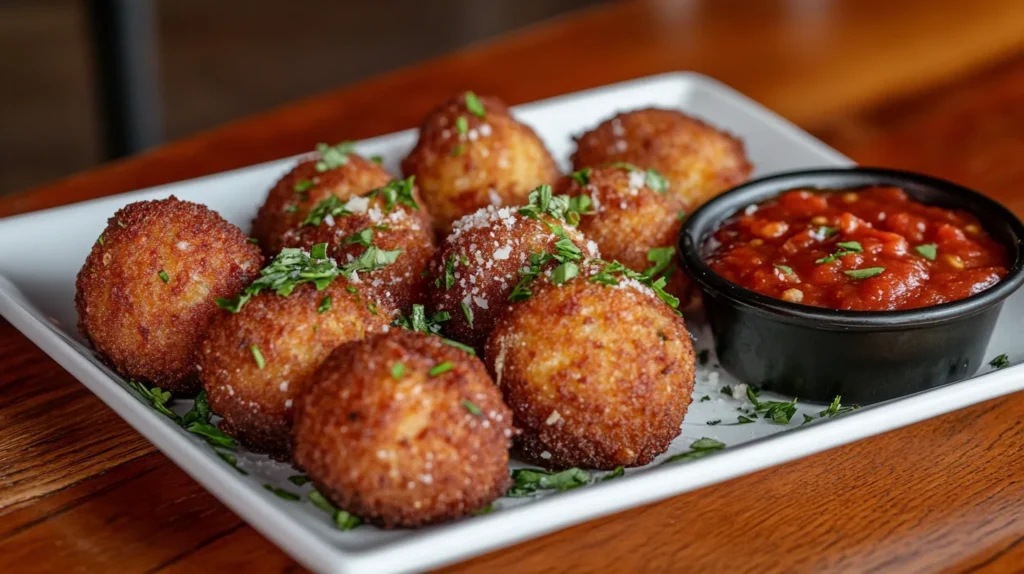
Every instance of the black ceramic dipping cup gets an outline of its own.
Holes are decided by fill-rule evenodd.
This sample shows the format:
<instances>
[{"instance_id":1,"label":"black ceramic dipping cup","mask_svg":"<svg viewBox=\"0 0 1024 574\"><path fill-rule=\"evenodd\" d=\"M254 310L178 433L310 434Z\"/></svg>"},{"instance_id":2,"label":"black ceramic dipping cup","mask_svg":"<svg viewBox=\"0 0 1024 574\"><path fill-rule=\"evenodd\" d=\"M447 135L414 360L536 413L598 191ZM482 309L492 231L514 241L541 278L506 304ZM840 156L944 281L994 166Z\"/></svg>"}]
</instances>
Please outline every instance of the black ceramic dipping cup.
<instances>
[{"instance_id":1,"label":"black ceramic dipping cup","mask_svg":"<svg viewBox=\"0 0 1024 574\"><path fill-rule=\"evenodd\" d=\"M849 168L789 172L751 181L717 197L699 208L686 222L679 238L679 254L683 265L702 290L704 307L714 335L717 355L722 366L740 380L805 400L827 403L840 394L844 404L870 404L937 387L969 377L979 369L1004 300L1024 283L1024 224L999 203L957 184L919 174L885 169ZM878 185L899 187L915 200L931 205L968 211L978 218L987 232L1006 247L1010 265L1007 276L989 289L962 300L918 309L876 312L843 311L786 302L748 290L719 276L705 264L706 241L722 222L751 204L756 204L792 189L846 190Z\"/></svg>"}]
</instances>

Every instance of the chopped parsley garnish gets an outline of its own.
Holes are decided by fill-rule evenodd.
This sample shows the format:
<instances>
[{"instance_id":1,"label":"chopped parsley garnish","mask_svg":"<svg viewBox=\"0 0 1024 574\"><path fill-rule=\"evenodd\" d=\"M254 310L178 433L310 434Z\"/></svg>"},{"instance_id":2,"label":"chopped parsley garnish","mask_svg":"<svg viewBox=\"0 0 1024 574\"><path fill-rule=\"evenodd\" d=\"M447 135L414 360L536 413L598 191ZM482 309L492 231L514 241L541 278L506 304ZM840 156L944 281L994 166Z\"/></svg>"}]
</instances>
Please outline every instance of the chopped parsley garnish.
<instances>
[{"instance_id":1,"label":"chopped parsley garnish","mask_svg":"<svg viewBox=\"0 0 1024 574\"><path fill-rule=\"evenodd\" d=\"M556 285L561 285L578 276L579 269L576 263L568 261L558 265L553 271L551 277L552 283Z\"/></svg>"},{"instance_id":2,"label":"chopped parsley garnish","mask_svg":"<svg viewBox=\"0 0 1024 574\"><path fill-rule=\"evenodd\" d=\"M104 237L102 233L98 238L97 240L97 244L102 247L103 245L104 247Z\"/></svg>"},{"instance_id":3,"label":"chopped parsley garnish","mask_svg":"<svg viewBox=\"0 0 1024 574\"><path fill-rule=\"evenodd\" d=\"M193 406L182 418L181 425L188 426L196 422L209 423L212 413L209 406L207 398L207 392L204 390L199 392L194 401Z\"/></svg>"},{"instance_id":4,"label":"chopped parsley garnish","mask_svg":"<svg viewBox=\"0 0 1024 574\"><path fill-rule=\"evenodd\" d=\"M779 264L774 264L773 266L781 271L786 275L790 276L795 275L794 270L790 267L785 265Z\"/></svg>"},{"instance_id":5,"label":"chopped parsley garnish","mask_svg":"<svg viewBox=\"0 0 1024 574\"><path fill-rule=\"evenodd\" d=\"M480 516L489 514L494 512L495 508L492 502L483 507L471 513L476 516Z\"/></svg>"},{"instance_id":6,"label":"chopped parsley garnish","mask_svg":"<svg viewBox=\"0 0 1024 574\"><path fill-rule=\"evenodd\" d=\"M726 445L719 441L711 438L703 437L690 444L690 451L672 456L665 460L662 464L666 464L682 460L691 460L698 459L718 451L724 449Z\"/></svg>"},{"instance_id":7,"label":"chopped parsley garnish","mask_svg":"<svg viewBox=\"0 0 1024 574\"><path fill-rule=\"evenodd\" d=\"M860 280L877 276L885 271L885 267L869 267L867 268L848 270L844 270L844 274L854 279Z\"/></svg>"},{"instance_id":8,"label":"chopped parsley garnish","mask_svg":"<svg viewBox=\"0 0 1024 574\"><path fill-rule=\"evenodd\" d=\"M468 400L462 400L461 403L464 408L471 414L477 417L482 417L483 413L479 407L478 407L472 402Z\"/></svg>"},{"instance_id":9,"label":"chopped parsley garnish","mask_svg":"<svg viewBox=\"0 0 1024 574\"><path fill-rule=\"evenodd\" d=\"M795 398L791 401L763 401L759 400L760 390L751 385L746 388L746 394L748 399L754 406L754 413L761 413L764 420L769 420L777 424L788 424L796 412L796 407L797 399Z\"/></svg>"},{"instance_id":10,"label":"chopped parsley garnish","mask_svg":"<svg viewBox=\"0 0 1024 574\"><path fill-rule=\"evenodd\" d=\"M706 402L711 400L710 396L708 395L704 395L700 398L700 402Z\"/></svg>"},{"instance_id":11,"label":"chopped parsley garnish","mask_svg":"<svg viewBox=\"0 0 1024 574\"><path fill-rule=\"evenodd\" d=\"M464 116L457 116L455 124L458 135L465 135L468 131L468 119Z\"/></svg>"},{"instance_id":12,"label":"chopped parsley garnish","mask_svg":"<svg viewBox=\"0 0 1024 574\"><path fill-rule=\"evenodd\" d=\"M738 422L734 424L740 425L738 424L747 424L754 423L756 419L753 419L747 416L741 415L740 414L737 418Z\"/></svg>"},{"instance_id":13,"label":"chopped parsley garnish","mask_svg":"<svg viewBox=\"0 0 1024 574\"><path fill-rule=\"evenodd\" d=\"M472 91L467 91L464 96L465 104L467 110L474 115L481 118L485 117L486 111L483 104L476 94Z\"/></svg>"},{"instance_id":14,"label":"chopped parsley garnish","mask_svg":"<svg viewBox=\"0 0 1024 574\"><path fill-rule=\"evenodd\" d=\"M311 503L319 509L332 515L332 520L339 529L345 531L350 530L362 524L362 520L357 516L344 510L338 509L317 490L311 490L307 496Z\"/></svg>"},{"instance_id":15,"label":"chopped parsley garnish","mask_svg":"<svg viewBox=\"0 0 1024 574\"><path fill-rule=\"evenodd\" d=\"M170 410L168 406L173 400L170 391L164 391L158 387L148 387L138 381L130 380L127 384L142 395L157 411L166 416L189 432L202 436L210 445L229 449L235 447L235 440L210 423L211 414L205 391L201 391L197 396L191 409L182 417Z\"/></svg>"},{"instance_id":16,"label":"chopped parsley garnish","mask_svg":"<svg viewBox=\"0 0 1024 574\"><path fill-rule=\"evenodd\" d=\"M856 409L856 406L841 406L841 396L836 396L828 407L824 410L818 413L818 418L829 417L829 418L834 417ZM805 414L805 423L807 422L807 418Z\"/></svg>"},{"instance_id":17,"label":"chopped parsley garnish","mask_svg":"<svg viewBox=\"0 0 1024 574\"><path fill-rule=\"evenodd\" d=\"M668 181L657 171L653 169L643 169L633 164L626 162L615 162L607 165L610 167L621 169L632 172L643 172L645 176L645 185L654 191L662 194L666 192L668 188Z\"/></svg>"},{"instance_id":18,"label":"chopped parsley garnish","mask_svg":"<svg viewBox=\"0 0 1024 574\"><path fill-rule=\"evenodd\" d=\"M134 380L129 380L128 385L137 392L152 405L154 409L179 424L181 423L181 418L167 407L173 399L171 393L158 387L148 387L141 383Z\"/></svg>"},{"instance_id":19,"label":"chopped parsley garnish","mask_svg":"<svg viewBox=\"0 0 1024 574\"><path fill-rule=\"evenodd\" d=\"M454 285L456 277L455 276L455 270L460 262L458 257L454 254L451 254L445 262L442 276L435 279L435 287L441 287L443 282L444 289L447 290L451 289Z\"/></svg>"},{"instance_id":20,"label":"chopped parsley garnish","mask_svg":"<svg viewBox=\"0 0 1024 574\"><path fill-rule=\"evenodd\" d=\"M540 252L531 254L529 260L529 267L520 270L520 279L514 287L507 300L515 302L526 300L533 294L530 286L535 278L540 275L547 264L555 261L559 264L552 273L552 283L561 284L577 276L579 271L577 263L582 260L583 253L572 241L560 226L551 226L551 231L560 238L554 243L555 253Z\"/></svg>"},{"instance_id":21,"label":"chopped parsley garnish","mask_svg":"<svg viewBox=\"0 0 1024 574\"><path fill-rule=\"evenodd\" d=\"M1002 369L1010 366L1010 361L1007 354L1004 353L997 356L992 360L990 361L989 365L996 369Z\"/></svg>"},{"instance_id":22,"label":"chopped parsley garnish","mask_svg":"<svg viewBox=\"0 0 1024 574\"><path fill-rule=\"evenodd\" d=\"M643 271L643 275L647 277L652 278L670 275L674 268L666 272L667 269L673 264L676 251L675 247L671 246L659 247L650 249L646 255L647 261L651 262L652 266Z\"/></svg>"},{"instance_id":23,"label":"chopped parsley garnish","mask_svg":"<svg viewBox=\"0 0 1024 574\"><path fill-rule=\"evenodd\" d=\"M677 219L681 222L685 221L687 215L687 211L685 210L679 210L677 213Z\"/></svg>"},{"instance_id":24,"label":"chopped parsley garnish","mask_svg":"<svg viewBox=\"0 0 1024 574\"><path fill-rule=\"evenodd\" d=\"M507 497L522 497L529 496L540 490L551 490L564 491L586 485L590 482L591 476L587 471L577 468L571 468L563 471L554 473L538 469L521 469L513 470L511 474L514 483L507 493Z\"/></svg>"},{"instance_id":25,"label":"chopped parsley garnish","mask_svg":"<svg viewBox=\"0 0 1024 574\"><path fill-rule=\"evenodd\" d=\"M349 285L350 286L346 286L346 291L349 293L354 294L358 294L358 289L353 286Z\"/></svg>"},{"instance_id":26,"label":"chopped parsley garnish","mask_svg":"<svg viewBox=\"0 0 1024 574\"><path fill-rule=\"evenodd\" d=\"M383 162L383 157L380 155L373 155L368 159L372 162L380 166Z\"/></svg>"},{"instance_id":27,"label":"chopped parsley garnish","mask_svg":"<svg viewBox=\"0 0 1024 574\"><path fill-rule=\"evenodd\" d=\"M378 309L376 304L372 301L368 301L366 305L367 306L367 310L373 315L378 315Z\"/></svg>"},{"instance_id":28,"label":"chopped parsley garnish","mask_svg":"<svg viewBox=\"0 0 1024 574\"><path fill-rule=\"evenodd\" d=\"M664 290L667 280L664 276L656 279L634 271L616 261L609 263L605 262L605 266L588 280L592 282L615 286L620 282L616 275L629 279L633 279L652 289L658 298L678 313L679 299Z\"/></svg>"},{"instance_id":29,"label":"chopped parsley garnish","mask_svg":"<svg viewBox=\"0 0 1024 574\"><path fill-rule=\"evenodd\" d=\"M713 426L717 425L721 423L721 419L718 419L714 420L710 420L705 423L709 426Z\"/></svg>"},{"instance_id":30,"label":"chopped parsley garnish","mask_svg":"<svg viewBox=\"0 0 1024 574\"><path fill-rule=\"evenodd\" d=\"M309 179L302 179L295 183L293 187L294 191L298 193L302 193L306 192L311 189L316 185L314 181Z\"/></svg>"},{"instance_id":31,"label":"chopped parsley garnish","mask_svg":"<svg viewBox=\"0 0 1024 574\"><path fill-rule=\"evenodd\" d=\"M445 361L436 365L428 371L428 375L432 377L438 376L444 373L451 371L455 366L449 361Z\"/></svg>"},{"instance_id":32,"label":"chopped parsley garnish","mask_svg":"<svg viewBox=\"0 0 1024 574\"><path fill-rule=\"evenodd\" d=\"M259 240L257 238L253 237L249 237L248 239L247 237L247 243L257 245L259 244Z\"/></svg>"},{"instance_id":33,"label":"chopped parsley garnish","mask_svg":"<svg viewBox=\"0 0 1024 574\"><path fill-rule=\"evenodd\" d=\"M937 244L932 243L930 244L924 244L916 246L915 250L918 254L927 259L933 261L937 258Z\"/></svg>"},{"instance_id":34,"label":"chopped parsley garnish","mask_svg":"<svg viewBox=\"0 0 1024 574\"><path fill-rule=\"evenodd\" d=\"M166 284L169 283L170 279L168 275L164 270L159 270L158 275L162 281Z\"/></svg>"},{"instance_id":35,"label":"chopped parsley garnish","mask_svg":"<svg viewBox=\"0 0 1024 574\"><path fill-rule=\"evenodd\" d=\"M228 452L224 452L219 450L214 450L215 454L238 472L243 475L248 475L249 473L238 465L237 457L233 454Z\"/></svg>"},{"instance_id":36,"label":"chopped parsley garnish","mask_svg":"<svg viewBox=\"0 0 1024 574\"><path fill-rule=\"evenodd\" d=\"M465 317L470 328L473 328L473 312L469 305L464 301L460 303L461 309Z\"/></svg>"},{"instance_id":37,"label":"chopped parsley garnish","mask_svg":"<svg viewBox=\"0 0 1024 574\"><path fill-rule=\"evenodd\" d=\"M545 214L574 226L578 224L580 216L591 213L592 199L585 194L571 198L566 194L554 196L550 185L542 184L530 192L528 198L528 204L518 210L519 214L532 219L539 219L541 215Z\"/></svg>"},{"instance_id":38,"label":"chopped parsley garnish","mask_svg":"<svg viewBox=\"0 0 1024 574\"><path fill-rule=\"evenodd\" d=\"M464 144L458 143L452 147L450 152L450 156L454 157L458 157L464 153Z\"/></svg>"},{"instance_id":39,"label":"chopped parsley garnish","mask_svg":"<svg viewBox=\"0 0 1024 574\"><path fill-rule=\"evenodd\" d=\"M590 178L592 171L591 167L586 167L572 173L570 177L581 186L585 186L589 184Z\"/></svg>"},{"instance_id":40,"label":"chopped parsley garnish","mask_svg":"<svg viewBox=\"0 0 1024 574\"><path fill-rule=\"evenodd\" d=\"M653 169L647 169L645 172L646 183L649 188L656 192L664 194L668 188L668 181L657 171Z\"/></svg>"},{"instance_id":41,"label":"chopped parsley garnish","mask_svg":"<svg viewBox=\"0 0 1024 574\"><path fill-rule=\"evenodd\" d=\"M286 490L273 486L269 484L264 484L264 488L274 494L280 498L290 501L300 501L300 496Z\"/></svg>"},{"instance_id":42,"label":"chopped parsley garnish","mask_svg":"<svg viewBox=\"0 0 1024 574\"><path fill-rule=\"evenodd\" d=\"M613 471L609 472L602 477L601 477L600 481L605 481L610 480L624 476L624 466L617 466Z\"/></svg>"},{"instance_id":43,"label":"chopped parsley garnish","mask_svg":"<svg viewBox=\"0 0 1024 574\"><path fill-rule=\"evenodd\" d=\"M186 426L185 429L189 432L203 437L206 441L212 445L230 449L235 447L236 443L234 439L221 431L219 428L208 422L196 421Z\"/></svg>"},{"instance_id":44,"label":"chopped parsley garnish","mask_svg":"<svg viewBox=\"0 0 1024 574\"><path fill-rule=\"evenodd\" d=\"M341 245L346 245L357 244L368 248L372 243L374 235L374 231L373 228L367 228L352 234L346 237L342 240Z\"/></svg>"},{"instance_id":45,"label":"chopped parsley garnish","mask_svg":"<svg viewBox=\"0 0 1024 574\"><path fill-rule=\"evenodd\" d=\"M439 311L427 318L424 305L420 304L414 304L408 317L400 315L390 324L393 326L403 328L407 330L421 332L430 335L437 335L441 329L441 323L450 320L450 314L446 311ZM441 337L441 343L461 350L471 355L476 355L476 351L472 347L453 340Z\"/></svg>"},{"instance_id":46,"label":"chopped parsley garnish","mask_svg":"<svg viewBox=\"0 0 1024 574\"><path fill-rule=\"evenodd\" d=\"M441 337L441 342L446 345L459 349L471 355L476 355L476 351L471 347L460 342L450 339Z\"/></svg>"},{"instance_id":47,"label":"chopped parsley garnish","mask_svg":"<svg viewBox=\"0 0 1024 574\"><path fill-rule=\"evenodd\" d=\"M325 143L321 143L317 144L316 149L321 155L321 160L316 163L315 168L318 172L325 172L344 165L348 163L348 154L353 153L354 147L351 142L343 142L331 147Z\"/></svg>"},{"instance_id":48,"label":"chopped parsley garnish","mask_svg":"<svg viewBox=\"0 0 1024 574\"><path fill-rule=\"evenodd\" d=\"M119 219L118 220L117 218L116 223L120 228L124 228L127 226Z\"/></svg>"},{"instance_id":49,"label":"chopped parsley garnish","mask_svg":"<svg viewBox=\"0 0 1024 574\"><path fill-rule=\"evenodd\" d=\"M392 365L391 371L391 375L393 379L397 380L401 380L404 376L406 369L403 363L397 362Z\"/></svg>"},{"instance_id":50,"label":"chopped parsley garnish","mask_svg":"<svg viewBox=\"0 0 1024 574\"><path fill-rule=\"evenodd\" d=\"M317 309L317 314L322 314L330 310L332 306L332 297L329 295L325 295L327 296L323 297Z\"/></svg>"},{"instance_id":51,"label":"chopped parsley garnish","mask_svg":"<svg viewBox=\"0 0 1024 574\"><path fill-rule=\"evenodd\" d=\"M841 242L837 243L837 249L833 254L819 259L814 262L817 264L825 264L830 263L843 256L850 254L863 252L863 249L860 243L856 241L851 241L847 242Z\"/></svg>"},{"instance_id":52,"label":"chopped parsley garnish","mask_svg":"<svg viewBox=\"0 0 1024 574\"><path fill-rule=\"evenodd\" d=\"M379 197L385 202L385 213L391 213L397 204L402 204L414 210L419 210L419 206L413 195L415 176L409 176L408 178L392 180L384 186L373 190L363 196L369 198Z\"/></svg>"},{"instance_id":53,"label":"chopped parsley garnish","mask_svg":"<svg viewBox=\"0 0 1024 574\"><path fill-rule=\"evenodd\" d=\"M319 226L328 215L335 218L352 214L346 207L347 202L342 200L335 196L331 195L317 203L301 223L300 226Z\"/></svg>"},{"instance_id":54,"label":"chopped parsley garnish","mask_svg":"<svg viewBox=\"0 0 1024 574\"><path fill-rule=\"evenodd\" d=\"M286 213L292 214L297 212L298 210L298 205L296 204L287 204L282 210Z\"/></svg>"},{"instance_id":55,"label":"chopped parsley garnish","mask_svg":"<svg viewBox=\"0 0 1024 574\"><path fill-rule=\"evenodd\" d=\"M300 283L313 283L318 290L323 290L338 276L349 277L354 273L362 271L373 271L394 263L400 254L401 250L389 251L382 250L371 244L359 258L339 268L333 260L326 257L326 242L312 246L309 255L297 248L285 248L264 268L259 272L261 276L254 281L239 294L230 299L218 298L216 301L218 306L229 311L236 313L255 295L265 290L271 290L280 296L288 296Z\"/></svg>"},{"instance_id":56,"label":"chopped parsley garnish","mask_svg":"<svg viewBox=\"0 0 1024 574\"><path fill-rule=\"evenodd\" d=\"M427 318L425 311L425 306L421 304L414 304L408 317L399 315L392 323L392 325L413 331L417 331L428 334L435 334L439 332L441 328L441 323L450 319L450 315L446 312L438 312Z\"/></svg>"},{"instance_id":57,"label":"chopped parsley garnish","mask_svg":"<svg viewBox=\"0 0 1024 574\"><path fill-rule=\"evenodd\" d=\"M250 350L258 369L262 370L265 366L265 361L263 356L257 344L250 345Z\"/></svg>"},{"instance_id":58,"label":"chopped parsley garnish","mask_svg":"<svg viewBox=\"0 0 1024 574\"><path fill-rule=\"evenodd\" d=\"M727 385L720 388L720 393L723 394L731 396L732 394L732 387Z\"/></svg>"},{"instance_id":59,"label":"chopped parsley garnish","mask_svg":"<svg viewBox=\"0 0 1024 574\"><path fill-rule=\"evenodd\" d=\"M288 477L288 481L297 486L302 486L310 482L311 480L309 476L300 474L301 475L293 475Z\"/></svg>"}]
</instances>

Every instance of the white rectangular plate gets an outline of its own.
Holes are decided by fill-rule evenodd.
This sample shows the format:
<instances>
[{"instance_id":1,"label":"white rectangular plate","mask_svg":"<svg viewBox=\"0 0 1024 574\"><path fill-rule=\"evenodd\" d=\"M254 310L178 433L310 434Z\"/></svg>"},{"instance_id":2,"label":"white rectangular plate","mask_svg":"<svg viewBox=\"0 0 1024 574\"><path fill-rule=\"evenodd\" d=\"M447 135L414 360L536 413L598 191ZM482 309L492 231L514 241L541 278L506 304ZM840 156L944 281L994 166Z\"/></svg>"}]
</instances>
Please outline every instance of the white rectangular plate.
<instances>
[{"instance_id":1,"label":"white rectangular plate","mask_svg":"<svg viewBox=\"0 0 1024 574\"><path fill-rule=\"evenodd\" d=\"M305 496L310 486L296 487L285 480L296 471L259 455L239 452L240 466L250 474L243 476L215 456L211 448L150 408L119 377L96 360L77 332L73 300L75 276L110 215L129 202L174 196L203 203L245 230L273 182L294 164L291 158L206 177L0 220L0 313L195 479L267 537L306 566L320 572L381 573L419 570L452 562L554 531L583 521L692 490L844 444L1024 388L1024 366L1008 368L945 387L801 426L803 413L816 414L824 405L803 405L789 426L760 422L735 426L738 407L750 404L721 394L719 387L735 382L716 370L714 357L698 373L695 400L670 451L647 467L628 471L625 477L565 492L526 499L500 499L494 513L420 530L383 531L366 525L344 533L334 528L329 517L307 502L281 500L263 488L268 483ZM519 106L513 113L536 129L565 169L572 146L570 135L580 133L617 112L648 106L675 108L700 117L743 138L758 176L791 169L851 165L848 159L751 100L714 80L688 72L656 76ZM1012 330L1024 317L1024 294L1008 300L987 358L1007 352L1014 365L1024 359L1024 345ZM356 150L365 155L380 154L391 172L415 142L415 131L409 130L359 142ZM729 448L699 460L660 465L667 456L687 451L692 440L705 436L722 440ZM711 338L701 324L690 322L699 349L711 348ZM175 409L183 413L191 405L180 400ZM724 424L709 427L706 423L719 418Z\"/></svg>"}]
</instances>

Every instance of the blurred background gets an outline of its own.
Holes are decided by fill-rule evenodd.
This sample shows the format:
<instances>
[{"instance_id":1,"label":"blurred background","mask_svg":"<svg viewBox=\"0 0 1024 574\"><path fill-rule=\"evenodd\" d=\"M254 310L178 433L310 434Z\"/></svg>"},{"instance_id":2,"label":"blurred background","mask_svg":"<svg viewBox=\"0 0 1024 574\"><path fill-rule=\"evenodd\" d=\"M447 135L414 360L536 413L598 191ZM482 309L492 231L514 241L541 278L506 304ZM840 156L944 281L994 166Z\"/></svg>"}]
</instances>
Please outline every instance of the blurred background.
<instances>
[{"instance_id":1,"label":"blurred background","mask_svg":"<svg viewBox=\"0 0 1024 574\"><path fill-rule=\"evenodd\" d=\"M598 4L600 0L91 0L0 0L0 195L32 187L116 157L126 155L319 92L336 88L519 28Z\"/></svg>"}]
</instances>

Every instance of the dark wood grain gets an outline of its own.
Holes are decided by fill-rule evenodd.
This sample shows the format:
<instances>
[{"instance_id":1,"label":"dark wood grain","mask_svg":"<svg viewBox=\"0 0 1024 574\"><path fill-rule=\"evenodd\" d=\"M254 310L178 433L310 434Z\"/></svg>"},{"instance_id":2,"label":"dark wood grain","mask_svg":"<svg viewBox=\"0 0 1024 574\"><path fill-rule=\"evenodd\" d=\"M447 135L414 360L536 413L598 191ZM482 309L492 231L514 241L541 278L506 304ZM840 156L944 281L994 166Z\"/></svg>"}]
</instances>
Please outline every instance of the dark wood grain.
<instances>
[{"instance_id":1,"label":"dark wood grain","mask_svg":"<svg viewBox=\"0 0 1024 574\"><path fill-rule=\"evenodd\" d=\"M843 2L808 24L782 11L786 1L749 3L747 12L728 12L730 0L703 4L627 3L591 11L206 134L1 202L0 213L8 214L179 179L301 151L319 139L367 136L414 124L425 109L451 92L471 85L518 102L671 68L700 68L770 103L860 162L926 171L978 188L1024 215L1024 19L1019 1L978 2L967 12L956 1ZM792 463L592 522L473 560L450 570L479 572L590 571L882 571L1021 572L1024 564L1024 394L1019 393ZM188 478L8 324L1 323L0 336L0 571L179 571L244 569L248 572L284 572L300 568Z\"/></svg>"}]
</instances>

